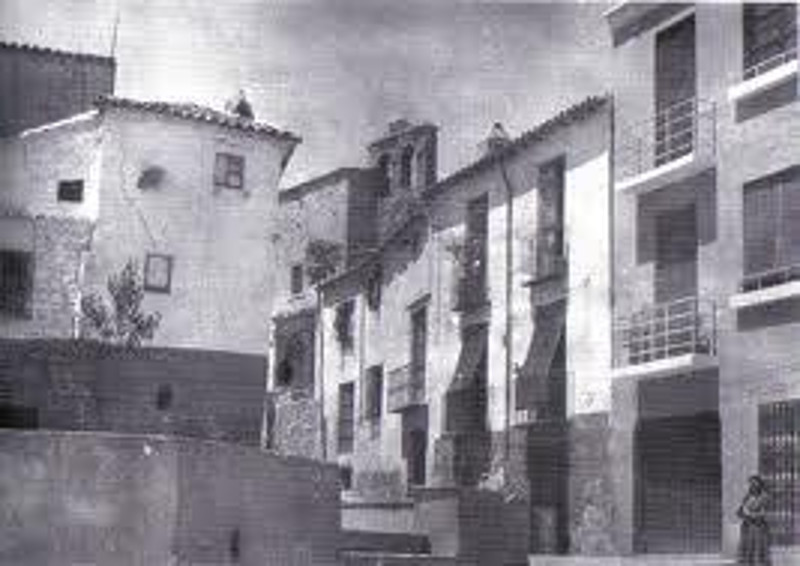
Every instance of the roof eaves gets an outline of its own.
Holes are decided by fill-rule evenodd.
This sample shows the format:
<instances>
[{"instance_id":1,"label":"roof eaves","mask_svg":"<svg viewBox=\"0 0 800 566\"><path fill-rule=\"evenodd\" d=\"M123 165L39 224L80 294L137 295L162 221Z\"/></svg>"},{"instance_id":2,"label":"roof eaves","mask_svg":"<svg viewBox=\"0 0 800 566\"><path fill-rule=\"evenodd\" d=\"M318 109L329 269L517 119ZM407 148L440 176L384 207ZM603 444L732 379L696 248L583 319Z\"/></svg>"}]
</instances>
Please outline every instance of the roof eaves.
<instances>
[{"instance_id":1,"label":"roof eaves","mask_svg":"<svg viewBox=\"0 0 800 566\"><path fill-rule=\"evenodd\" d=\"M28 52L39 55L92 60L109 64L115 64L114 57L90 53L74 52L26 43L0 40L0 49Z\"/></svg>"},{"instance_id":2,"label":"roof eaves","mask_svg":"<svg viewBox=\"0 0 800 566\"><path fill-rule=\"evenodd\" d=\"M439 130L436 125L429 122L423 122L398 131L387 134L380 138L368 144L368 149L373 149L399 137L405 135L423 130Z\"/></svg>"},{"instance_id":3,"label":"roof eaves","mask_svg":"<svg viewBox=\"0 0 800 566\"><path fill-rule=\"evenodd\" d=\"M274 137L292 142L296 144L302 142L300 137L288 131L283 131L264 123L245 120L234 116L228 116L219 111L198 105L152 101L143 101L113 96L101 96L96 102L96 106L102 111L109 108L142 112L146 112L204 123L209 123L245 132Z\"/></svg>"},{"instance_id":4,"label":"roof eaves","mask_svg":"<svg viewBox=\"0 0 800 566\"><path fill-rule=\"evenodd\" d=\"M498 152L488 154L426 188L425 197L435 197L440 190L476 173L497 161L511 156L521 149L548 136L557 128L563 127L580 120L604 107L610 100L610 95L588 97L569 107L510 141L508 145Z\"/></svg>"},{"instance_id":5,"label":"roof eaves","mask_svg":"<svg viewBox=\"0 0 800 566\"><path fill-rule=\"evenodd\" d=\"M300 183L284 189L279 192L279 201L290 201L303 196L309 193L328 185L336 183L345 178L350 178L364 171L364 169L356 167L341 167L328 172Z\"/></svg>"}]
</instances>

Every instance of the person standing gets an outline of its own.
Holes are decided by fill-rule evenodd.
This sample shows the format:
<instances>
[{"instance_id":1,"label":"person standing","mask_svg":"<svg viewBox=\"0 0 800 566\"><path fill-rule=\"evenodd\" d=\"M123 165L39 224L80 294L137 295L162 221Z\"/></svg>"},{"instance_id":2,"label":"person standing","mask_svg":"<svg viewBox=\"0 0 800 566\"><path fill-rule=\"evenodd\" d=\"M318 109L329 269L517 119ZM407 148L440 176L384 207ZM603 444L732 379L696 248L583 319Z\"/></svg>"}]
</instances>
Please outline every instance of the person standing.
<instances>
[{"instance_id":1,"label":"person standing","mask_svg":"<svg viewBox=\"0 0 800 566\"><path fill-rule=\"evenodd\" d=\"M771 566L770 547L770 537L769 526L766 515L768 500L768 494L765 482L759 475L752 475L748 481L748 491L737 511L737 516L741 521L740 537L738 553L738 564L749 566Z\"/></svg>"}]
</instances>

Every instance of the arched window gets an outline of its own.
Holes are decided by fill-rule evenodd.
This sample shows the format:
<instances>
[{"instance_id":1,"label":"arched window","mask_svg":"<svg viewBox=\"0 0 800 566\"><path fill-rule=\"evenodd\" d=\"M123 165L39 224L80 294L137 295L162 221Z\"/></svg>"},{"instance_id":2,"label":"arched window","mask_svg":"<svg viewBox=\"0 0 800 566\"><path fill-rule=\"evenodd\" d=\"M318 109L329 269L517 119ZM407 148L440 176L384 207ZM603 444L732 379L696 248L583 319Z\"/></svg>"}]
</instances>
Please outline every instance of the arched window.
<instances>
[{"instance_id":1,"label":"arched window","mask_svg":"<svg viewBox=\"0 0 800 566\"><path fill-rule=\"evenodd\" d=\"M400 179L400 185L404 187L410 187L412 178L412 169L414 150L412 146L406 146L403 150L401 156Z\"/></svg>"}]
</instances>

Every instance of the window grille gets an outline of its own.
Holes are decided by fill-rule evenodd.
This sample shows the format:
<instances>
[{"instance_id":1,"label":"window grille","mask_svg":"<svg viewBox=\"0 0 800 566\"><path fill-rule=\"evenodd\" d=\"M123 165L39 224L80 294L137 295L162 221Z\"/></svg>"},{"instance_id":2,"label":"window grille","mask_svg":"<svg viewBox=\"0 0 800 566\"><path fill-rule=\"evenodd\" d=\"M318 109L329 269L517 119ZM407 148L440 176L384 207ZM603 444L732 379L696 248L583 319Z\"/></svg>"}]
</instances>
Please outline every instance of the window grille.
<instances>
[{"instance_id":1,"label":"window grille","mask_svg":"<svg viewBox=\"0 0 800 566\"><path fill-rule=\"evenodd\" d=\"M773 542L777 545L800 545L800 399L760 405L759 410L759 467L761 476L765 479L769 490L768 511L768 519Z\"/></svg>"}]
</instances>

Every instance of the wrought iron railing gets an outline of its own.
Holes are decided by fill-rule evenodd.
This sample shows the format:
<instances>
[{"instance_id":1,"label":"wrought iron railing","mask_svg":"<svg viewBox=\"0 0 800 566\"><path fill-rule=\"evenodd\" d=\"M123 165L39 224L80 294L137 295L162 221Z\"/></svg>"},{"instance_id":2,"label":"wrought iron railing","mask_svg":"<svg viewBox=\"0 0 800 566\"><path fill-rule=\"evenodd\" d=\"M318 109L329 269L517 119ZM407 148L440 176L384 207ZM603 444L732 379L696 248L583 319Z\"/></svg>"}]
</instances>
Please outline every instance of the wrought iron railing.
<instances>
[{"instance_id":1,"label":"wrought iron railing","mask_svg":"<svg viewBox=\"0 0 800 566\"><path fill-rule=\"evenodd\" d=\"M746 274L743 278L740 287L742 292L754 291L787 283L800 280L800 264L796 264L778 267L768 270Z\"/></svg>"},{"instance_id":2,"label":"wrought iron railing","mask_svg":"<svg viewBox=\"0 0 800 566\"><path fill-rule=\"evenodd\" d=\"M779 53L773 55L762 60L752 64L745 69L743 74L745 80L749 80L789 62L797 59L797 51L796 46L792 46Z\"/></svg>"},{"instance_id":3,"label":"wrought iron railing","mask_svg":"<svg viewBox=\"0 0 800 566\"><path fill-rule=\"evenodd\" d=\"M618 181L637 176L691 154L703 154L712 155L715 147L715 108L713 102L701 102L694 98L689 98L659 111L653 118L632 127L620 130L617 136L615 161L616 177Z\"/></svg>"},{"instance_id":4,"label":"wrought iron railing","mask_svg":"<svg viewBox=\"0 0 800 566\"><path fill-rule=\"evenodd\" d=\"M424 371L420 368L414 369L410 363L393 369L388 374L387 406L389 411L399 411L411 406L420 405L425 403L425 386Z\"/></svg>"},{"instance_id":5,"label":"wrought iron railing","mask_svg":"<svg viewBox=\"0 0 800 566\"><path fill-rule=\"evenodd\" d=\"M616 318L614 328L614 366L619 367L635 365L682 355L696 353L712 355L716 354L716 307L712 301L702 301L695 297L688 297L666 303L659 304Z\"/></svg>"}]
</instances>

